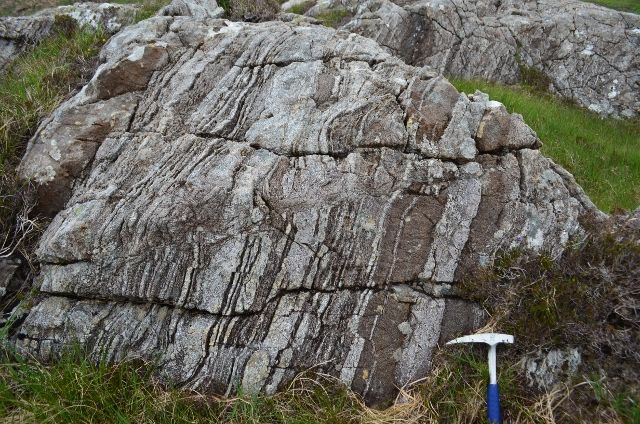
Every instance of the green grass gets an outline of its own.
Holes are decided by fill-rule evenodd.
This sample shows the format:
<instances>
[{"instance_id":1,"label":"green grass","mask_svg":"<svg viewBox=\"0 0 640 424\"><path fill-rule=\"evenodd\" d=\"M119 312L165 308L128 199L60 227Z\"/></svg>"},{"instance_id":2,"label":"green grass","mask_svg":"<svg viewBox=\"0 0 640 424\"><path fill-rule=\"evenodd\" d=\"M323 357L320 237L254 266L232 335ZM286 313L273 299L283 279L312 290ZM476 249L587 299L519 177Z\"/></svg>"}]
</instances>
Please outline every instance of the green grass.
<instances>
[{"instance_id":1,"label":"green grass","mask_svg":"<svg viewBox=\"0 0 640 424\"><path fill-rule=\"evenodd\" d=\"M588 2L596 4L618 10L640 14L640 0L587 0Z\"/></svg>"},{"instance_id":2,"label":"green grass","mask_svg":"<svg viewBox=\"0 0 640 424\"><path fill-rule=\"evenodd\" d=\"M161 385L153 378L150 367L140 362L130 361L111 366L89 360L79 348L73 348L64 353L59 360L47 365L12 354L5 354L0 363L0 419L6 421L49 423L274 423L291 424L385 422L401 422L399 418L411 418L431 422L437 417L448 422L462 416L482 423L484 387L488 372L484 355L478 355L469 348L463 348L447 356L449 362L438 367L429 381L416 390L411 401L399 408L394 406L386 411L378 411L367 408L358 397L334 379L318 375L302 375L295 379L287 389L273 396L238 394L231 398L206 396ZM508 371L501 374L500 382L506 395L505 405L509 406L510 392L514 375Z\"/></svg>"},{"instance_id":3,"label":"green grass","mask_svg":"<svg viewBox=\"0 0 640 424\"><path fill-rule=\"evenodd\" d=\"M0 359L0 422L52 423L206 423L325 424L419 422L424 423L465 422L486 423L484 399L488 374L485 352L479 347L459 346L437 355L433 372L425 381L407 390L404 401L385 410L370 409L353 393L335 379L315 374L300 375L284 390L272 396L237 393L235 397L225 398L200 394L163 385L154 378L150 366L138 361L127 361L114 365L91 361L79 348L69 350L53 363L44 364L5 352ZM548 407L557 408L566 401L563 395L538 394L526 392L517 364L504 359L504 348L500 355L499 383L506 422L531 423L556 423L548 418ZM637 423L638 404L626 395L612 393L602 379L592 379L582 385L597 411L614 418L607 422Z\"/></svg>"},{"instance_id":4,"label":"green grass","mask_svg":"<svg viewBox=\"0 0 640 424\"><path fill-rule=\"evenodd\" d=\"M299 4L297 4L291 7L288 12L291 13L302 15L306 13L309 9L315 5L315 0L310 0Z\"/></svg>"},{"instance_id":5,"label":"green grass","mask_svg":"<svg viewBox=\"0 0 640 424\"><path fill-rule=\"evenodd\" d=\"M230 8L230 1L232 0L219 0L221 1L217 1L218 6L222 7L225 11L226 12L228 12Z\"/></svg>"},{"instance_id":6,"label":"green grass","mask_svg":"<svg viewBox=\"0 0 640 424\"><path fill-rule=\"evenodd\" d=\"M612 393L610 389L597 377L588 380L588 384L592 391L596 401L600 404L608 405L622 421L634 424L640 423L640 404L631 393Z\"/></svg>"},{"instance_id":7,"label":"green grass","mask_svg":"<svg viewBox=\"0 0 640 424\"><path fill-rule=\"evenodd\" d=\"M606 211L621 209L632 210L640 206L640 122L601 118L595 114L546 94L539 93L524 87L510 87L479 81L469 81L449 79L458 90L471 94L477 89L489 94L492 99L502 102L510 112L516 112L522 114L526 123L534 129L544 144L542 152L571 172L597 206Z\"/></svg>"},{"instance_id":8,"label":"green grass","mask_svg":"<svg viewBox=\"0 0 640 424\"><path fill-rule=\"evenodd\" d=\"M340 8L331 9L320 13L316 17L322 24L329 27L336 28L347 18L351 16L350 12L347 9L338 7Z\"/></svg>"},{"instance_id":9,"label":"green grass","mask_svg":"<svg viewBox=\"0 0 640 424\"><path fill-rule=\"evenodd\" d=\"M10 421L70 423L94 422L98 423L191 422L196 418L208 413L209 405L204 402L201 406L196 397L170 390L162 391L152 383L146 370L138 364L126 363L112 367L101 364L94 364L78 351L68 353L53 365L48 366L18 358L8 358L0 367L0 417Z\"/></svg>"},{"instance_id":10,"label":"green grass","mask_svg":"<svg viewBox=\"0 0 640 424\"><path fill-rule=\"evenodd\" d=\"M287 391L272 397L239 393L236 397L226 399L202 395L161 385L151 376L150 367L140 362L131 361L112 366L93 362L77 348L68 351L52 364L46 365L14 355L6 355L0 363L0 420L5 422L66 423L282 423L290 424L321 423L349 423L362 407L358 400L334 381L311 380L302 376L295 380Z\"/></svg>"}]
</instances>

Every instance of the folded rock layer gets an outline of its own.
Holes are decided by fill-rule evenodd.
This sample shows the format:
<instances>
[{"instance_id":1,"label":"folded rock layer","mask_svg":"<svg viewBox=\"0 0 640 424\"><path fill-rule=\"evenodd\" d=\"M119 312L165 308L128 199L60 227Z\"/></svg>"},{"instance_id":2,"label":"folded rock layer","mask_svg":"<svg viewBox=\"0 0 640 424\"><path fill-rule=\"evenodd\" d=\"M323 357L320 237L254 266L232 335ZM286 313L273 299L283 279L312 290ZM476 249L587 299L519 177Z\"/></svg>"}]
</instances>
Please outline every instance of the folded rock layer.
<instances>
[{"instance_id":1,"label":"folded rock layer","mask_svg":"<svg viewBox=\"0 0 640 424\"><path fill-rule=\"evenodd\" d=\"M519 247L560 252L569 237L582 231L577 219L596 210L569 174L538 153L539 140L520 118L480 93L470 96L458 93L446 80L429 71L408 66L365 37L327 28L274 22L255 24L161 15L121 31L102 49L102 64L89 84L45 121L31 141L21 167L22 175L40 185L40 201L57 214L39 244L41 298L19 330L18 345L22 350L46 359L74 341L111 362L138 355L156 362L163 377L188 388L230 394L240 385L246 390L272 393L310 366L337 376L374 404L391 400L398 388L426 375L435 345L459 332L473 330L483 321L479 308L455 296L455 283L492 262L496 251Z\"/></svg>"}]
</instances>

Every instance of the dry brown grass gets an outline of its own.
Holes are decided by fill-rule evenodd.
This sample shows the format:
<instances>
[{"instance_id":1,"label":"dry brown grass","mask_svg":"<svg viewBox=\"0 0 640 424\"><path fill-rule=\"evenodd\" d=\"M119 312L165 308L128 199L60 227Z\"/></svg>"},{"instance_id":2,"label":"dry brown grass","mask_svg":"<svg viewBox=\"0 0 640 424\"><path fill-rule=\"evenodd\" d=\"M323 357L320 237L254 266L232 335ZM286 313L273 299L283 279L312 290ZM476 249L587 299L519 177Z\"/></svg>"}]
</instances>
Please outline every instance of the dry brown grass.
<instances>
[{"instance_id":1,"label":"dry brown grass","mask_svg":"<svg viewBox=\"0 0 640 424\"><path fill-rule=\"evenodd\" d=\"M259 22L271 20L280 12L280 5L278 1L274 0L223 0L218 1L218 5L224 8L227 13L228 18L234 20L240 20L254 22Z\"/></svg>"}]
</instances>

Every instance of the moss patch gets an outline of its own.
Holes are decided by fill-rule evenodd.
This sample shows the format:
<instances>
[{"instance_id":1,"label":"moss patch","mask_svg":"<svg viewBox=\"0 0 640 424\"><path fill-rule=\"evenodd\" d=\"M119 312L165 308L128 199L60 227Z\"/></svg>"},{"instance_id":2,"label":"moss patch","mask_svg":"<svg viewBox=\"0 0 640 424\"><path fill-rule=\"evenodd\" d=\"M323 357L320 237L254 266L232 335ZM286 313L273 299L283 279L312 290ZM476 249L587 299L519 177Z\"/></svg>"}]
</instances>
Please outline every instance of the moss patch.
<instances>
[{"instance_id":1,"label":"moss patch","mask_svg":"<svg viewBox=\"0 0 640 424\"><path fill-rule=\"evenodd\" d=\"M529 67L523 64L519 64L519 68L521 83L533 89L544 93L549 91L549 88L552 82L550 78L545 74L539 70L535 68Z\"/></svg>"}]
</instances>

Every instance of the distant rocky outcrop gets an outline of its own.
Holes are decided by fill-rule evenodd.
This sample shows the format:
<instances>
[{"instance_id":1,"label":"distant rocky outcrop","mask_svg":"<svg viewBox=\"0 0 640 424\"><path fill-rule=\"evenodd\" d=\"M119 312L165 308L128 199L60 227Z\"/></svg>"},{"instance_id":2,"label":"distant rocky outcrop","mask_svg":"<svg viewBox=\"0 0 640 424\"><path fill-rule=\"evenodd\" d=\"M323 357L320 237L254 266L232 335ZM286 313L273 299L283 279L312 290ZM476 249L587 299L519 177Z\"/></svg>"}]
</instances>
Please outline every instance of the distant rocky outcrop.
<instances>
[{"instance_id":1,"label":"distant rocky outcrop","mask_svg":"<svg viewBox=\"0 0 640 424\"><path fill-rule=\"evenodd\" d=\"M174 1L160 10L159 15L162 16L190 16L197 19L210 18L221 18L225 13L224 9L218 6L216 0L174 0Z\"/></svg>"},{"instance_id":2,"label":"distant rocky outcrop","mask_svg":"<svg viewBox=\"0 0 640 424\"><path fill-rule=\"evenodd\" d=\"M540 154L538 137L521 119L481 93L465 96L433 71L408 66L368 38L324 27L275 22L257 24L181 16L159 16L126 28L108 41L101 54L102 64L86 87L45 121L29 144L20 173L40 186L40 202L56 215L36 250L41 264L39 299L18 331L18 348L45 359L76 341L99 357L114 361L137 355L155 361L163 378L193 389L231 394L239 385L250 391L273 392L310 366L338 377L372 403L389 401L401 386L427 375L434 347L457 332L473 330L483 322L480 308L456 297L456 283L492 261L497 251L520 247L559 253L569 238L581 232L579 217L598 212L567 172Z\"/></svg>"},{"instance_id":3,"label":"distant rocky outcrop","mask_svg":"<svg viewBox=\"0 0 640 424\"><path fill-rule=\"evenodd\" d=\"M320 0L307 13L313 16L328 10L347 9L353 16L344 28L373 39L410 64L427 65L441 73L463 78L477 78L512 84L525 80L603 115L628 118L640 116L640 16L573 0ZM284 4L288 8L301 1L294 0Z\"/></svg>"},{"instance_id":4,"label":"distant rocky outcrop","mask_svg":"<svg viewBox=\"0 0 640 424\"><path fill-rule=\"evenodd\" d=\"M90 26L95 28L99 26L109 33L114 33L126 24L132 23L137 6L119 4L99 3L77 3L72 5L46 9L30 16L10 17L0 17L0 75L15 58L15 57L27 49L36 45L59 30L63 32L71 25L77 27Z\"/></svg>"}]
</instances>

